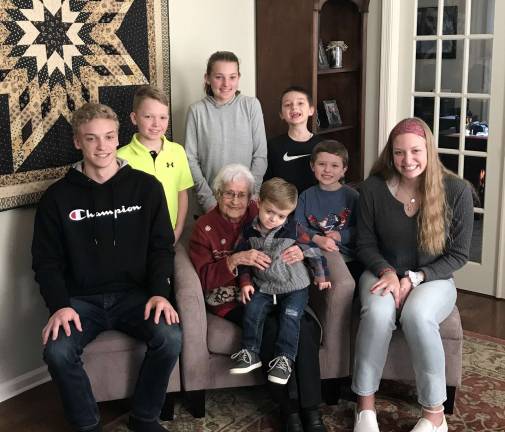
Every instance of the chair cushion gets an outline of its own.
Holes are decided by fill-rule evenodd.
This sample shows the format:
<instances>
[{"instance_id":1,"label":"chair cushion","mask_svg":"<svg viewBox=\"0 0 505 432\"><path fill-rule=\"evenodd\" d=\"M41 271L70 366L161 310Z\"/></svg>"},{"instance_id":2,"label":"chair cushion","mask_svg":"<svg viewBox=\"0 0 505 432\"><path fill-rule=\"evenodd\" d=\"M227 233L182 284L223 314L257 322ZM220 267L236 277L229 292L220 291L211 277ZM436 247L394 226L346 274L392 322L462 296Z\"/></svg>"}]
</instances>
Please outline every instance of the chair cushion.
<instances>
[{"instance_id":1,"label":"chair cushion","mask_svg":"<svg viewBox=\"0 0 505 432\"><path fill-rule=\"evenodd\" d=\"M208 312L207 313L207 337L208 349L210 353L219 354L230 355L239 350L240 349L241 331L240 327L225 319Z\"/></svg>"},{"instance_id":2,"label":"chair cushion","mask_svg":"<svg viewBox=\"0 0 505 432\"><path fill-rule=\"evenodd\" d=\"M463 340L463 331L461 323L460 314L456 305L453 310L449 316L440 324L440 332L442 339L448 339Z\"/></svg>"}]
</instances>

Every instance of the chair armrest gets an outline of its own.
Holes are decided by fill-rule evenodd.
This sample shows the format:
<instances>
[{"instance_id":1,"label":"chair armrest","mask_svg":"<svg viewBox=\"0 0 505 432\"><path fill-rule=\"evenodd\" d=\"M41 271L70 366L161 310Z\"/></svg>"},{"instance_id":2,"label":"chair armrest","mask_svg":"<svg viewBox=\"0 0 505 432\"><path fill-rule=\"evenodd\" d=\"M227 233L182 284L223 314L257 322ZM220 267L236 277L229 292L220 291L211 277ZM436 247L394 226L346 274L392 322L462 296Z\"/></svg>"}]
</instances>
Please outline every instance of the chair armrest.
<instances>
[{"instance_id":1,"label":"chair armrest","mask_svg":"<svg viewBox=\"0 0 505 432\"><path fill-rule=\"evenodd\" d=\"M175 248L176 252L175 259L175 294L182 331L182 339L181 368L182 382L185 390L193 390L206 389L209 378L209 354L207 346L207 327L206 310L201 283L187 252L182 243L178 242Z\"/></svg>"},{"instance_id":2,"label":"chair armrest","mask_svg":"<svg viewBox=\"0 0 505 432\"><path fill-rule=\"evenodd\" d=\"M349 365L351 324L352 308L352 304L354 292L355 282L339 252L323 252L327 260L332 288L320 291L315 286L311 286L309 304L315 312L322 326L322 347L328 354L331 358L324 362L329 365L333 362L332 368L337 366L337 370L343 371L348 370ZM343 365L335 366L340 363Z\"/></svg>"}]
</instances>

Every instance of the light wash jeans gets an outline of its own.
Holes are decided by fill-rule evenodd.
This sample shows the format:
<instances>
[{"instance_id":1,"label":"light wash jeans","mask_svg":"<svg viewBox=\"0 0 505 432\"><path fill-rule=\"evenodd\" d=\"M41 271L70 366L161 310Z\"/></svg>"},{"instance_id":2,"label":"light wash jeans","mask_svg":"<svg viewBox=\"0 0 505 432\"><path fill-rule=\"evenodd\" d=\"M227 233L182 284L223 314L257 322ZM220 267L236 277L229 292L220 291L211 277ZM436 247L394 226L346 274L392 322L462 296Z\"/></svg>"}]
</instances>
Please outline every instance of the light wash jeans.
<instances>
[{"instance_id":1,"label":"light wash jeans","mask_svg":"<svg viewBox=\"0 0 505 432\"><path fill-rule=\"evenodd\" d=\"M441 405L446 399L445 357L438 324L449 316L455 305L457 294L453 279L425 282L412 290L399 314L399 322L410 350L410 356L415 374L418 398L418 402L424 407L433 407ZM397 312L392 294L384 295L370 293L370 287L379 279L368 271L364 271L359 283L361 306L360 323L356 342L352 391L361 396L372 395L378 390L392 335L396 327Z\"/></svg>"}]
</instances>

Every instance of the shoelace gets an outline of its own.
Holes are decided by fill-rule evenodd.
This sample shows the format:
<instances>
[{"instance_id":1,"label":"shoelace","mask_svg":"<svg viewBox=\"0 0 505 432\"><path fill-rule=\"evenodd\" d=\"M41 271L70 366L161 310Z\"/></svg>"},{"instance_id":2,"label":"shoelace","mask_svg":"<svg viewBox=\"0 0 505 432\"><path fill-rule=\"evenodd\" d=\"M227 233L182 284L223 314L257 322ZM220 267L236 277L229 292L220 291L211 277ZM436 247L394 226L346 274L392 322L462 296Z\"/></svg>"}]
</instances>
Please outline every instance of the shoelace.
<instances>
[{"instance_id":1,"label":"shoelace","mask_svg":"<svg viewBox=\"0 0 505 432\"><path fill-rule=\"evenodd\" d=\"M250 364L252 363L252 358L248 350L247 349L243 349L238 352L234 354L232 354L231 358L232 360L236 360L236 359L244 362Z\"/></svg>"},{"instance_id":2,"label":"shoelace","mask_svg":"<svg viewBox=\"0 0 505 432\"><path fill-rule=\"evenodd\" d=\"M292 370L289 364L288 359L284 356L278 356L269 362L268 367L269 365L269 373L272 369L276 368L280 369L284 372L288 371L290 374Z\"/></svg>"}]
</instances>

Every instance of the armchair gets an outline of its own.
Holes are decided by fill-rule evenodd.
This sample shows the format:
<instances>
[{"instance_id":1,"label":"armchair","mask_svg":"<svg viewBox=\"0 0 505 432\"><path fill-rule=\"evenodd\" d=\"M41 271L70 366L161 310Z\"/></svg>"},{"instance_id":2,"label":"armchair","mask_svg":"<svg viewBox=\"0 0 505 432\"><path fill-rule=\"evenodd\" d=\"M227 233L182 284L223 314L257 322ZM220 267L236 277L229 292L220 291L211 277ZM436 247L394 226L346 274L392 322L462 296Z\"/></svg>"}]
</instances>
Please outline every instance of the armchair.
<instances>
[{"instance_id":1,"label":"armchair","mask_svg":"<svg viewBox=\"0 0 505 432\"><path fill-rule=\"evenodd\" d=\"M210 389L256 385L265 382L260 369L246 375L230 375L229 370L232 364L229 356L239 349L241 332L240 328L229 321L207 312L200 281L185 249L179 245L176 256L176 297L183 330L183 345L181 357L181 373L182 387L189 397L192 412L195 417L203 417L205 413L205 390ZM310 292L310 304L316 313L322 325L323 331L320 353L321 378L323 379L323 394L326 388L330 399L336 397L335 379L348 376L350 372L350 330L354 281L339 253L326 254L330 271L332 289L320 291L313 287Z\"/></svg>"}]
</instances>

